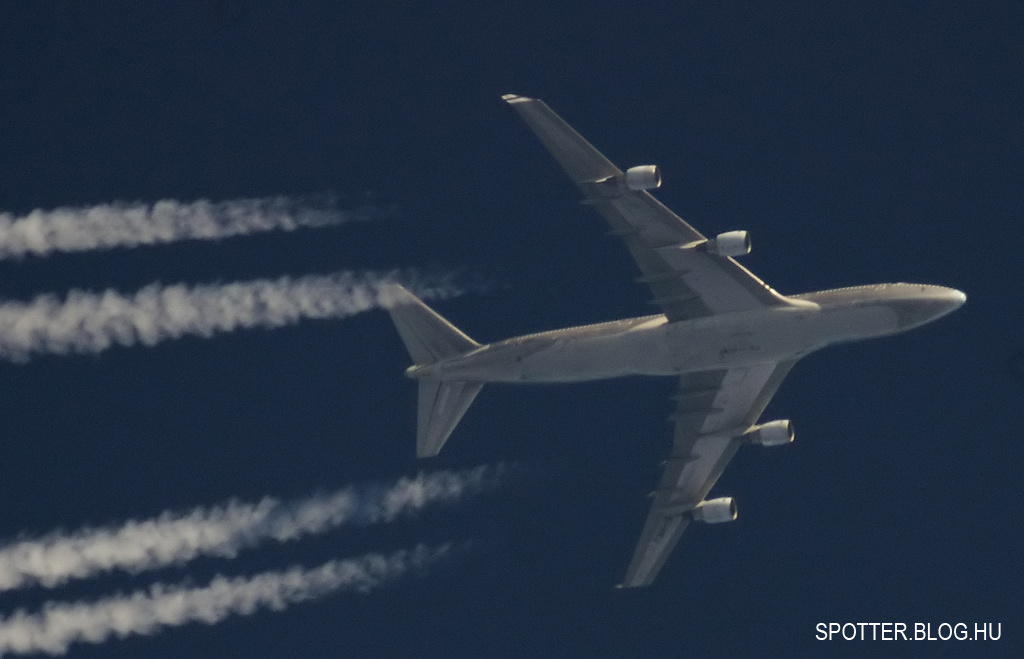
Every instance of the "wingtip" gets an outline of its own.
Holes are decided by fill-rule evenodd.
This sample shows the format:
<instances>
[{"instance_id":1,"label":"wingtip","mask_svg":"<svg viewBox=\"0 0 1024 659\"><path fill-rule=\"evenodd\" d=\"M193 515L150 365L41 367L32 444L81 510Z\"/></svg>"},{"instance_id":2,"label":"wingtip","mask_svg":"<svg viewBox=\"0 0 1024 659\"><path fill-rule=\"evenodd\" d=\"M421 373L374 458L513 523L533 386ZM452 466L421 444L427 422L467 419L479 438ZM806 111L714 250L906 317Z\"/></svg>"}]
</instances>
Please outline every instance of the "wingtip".
<instances>
[{"instance_id":1,"label":"wingtip","mask_svg":"<svg viewBox=\"0 0 1024 659\"><path fill-rule=\"evenodd\" d=\"M502 96L503 100L510 104L532 101L533 99L515 94L509 93Z\"/></svg>"}]
</instances>

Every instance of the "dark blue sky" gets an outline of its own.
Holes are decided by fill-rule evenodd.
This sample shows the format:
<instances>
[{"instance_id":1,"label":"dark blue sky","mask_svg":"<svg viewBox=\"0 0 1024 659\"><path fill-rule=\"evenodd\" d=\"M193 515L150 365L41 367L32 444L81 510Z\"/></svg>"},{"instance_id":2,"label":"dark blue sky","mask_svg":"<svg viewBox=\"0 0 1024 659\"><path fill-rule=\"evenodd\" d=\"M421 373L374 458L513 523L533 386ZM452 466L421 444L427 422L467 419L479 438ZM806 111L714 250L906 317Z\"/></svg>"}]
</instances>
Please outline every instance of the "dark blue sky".
<instances>
[{"instance_id":1,"label":"dark blue sky","mask_svg":"<svg viewBox=\"0 0 1024 659\"><path fill-rule=\"evenodd\" d=\"M53 591L29 590L0 594L0 611L133 589L153 582L247 573L426 542L473 541L469 549L429 573L367 596L344 594L290 609L72 650L75 657L494 656L715 656L934 653L1020 656L1023 383L1010 377L1007 361L1024 347L1021 209L1024 204L1024 7L1019 3L653 3L221 2L167 3L8 2L0 7L0 208L10 212L112 201L339 194L343 208L371 201L398 206L401 217L340 229L0 263L0 296L19 299L74 288L133 290L150 282L205 282L395 266L456 268L493 286L437 307L477 341L651 312L628 256L501 97L507 91L542 98L620 166L657 162L666 177L659 198L706 234L745 227L755 240L745 264L783 294L880 281L932 282L965 290L970 301L959 313L905 336L826 350L796 366L765 415L795 420L798 441L791 448L741 451L714 491L738 498L741 516L732 526L693 528L650 590L614 592L639 533L670 437L671 380L632 379L574 386L486 388L432 468L516 461L519 476L499 492L386 527L356 530L134 578L114 576ZM415 387L400 376L408 358L384 313L72 357L0 365L0 537L101 524L240 497L290 496L414 472ZM1003 622L998 643L825 643L814 640L816 622Z\"/></svg>"}]
</instances>

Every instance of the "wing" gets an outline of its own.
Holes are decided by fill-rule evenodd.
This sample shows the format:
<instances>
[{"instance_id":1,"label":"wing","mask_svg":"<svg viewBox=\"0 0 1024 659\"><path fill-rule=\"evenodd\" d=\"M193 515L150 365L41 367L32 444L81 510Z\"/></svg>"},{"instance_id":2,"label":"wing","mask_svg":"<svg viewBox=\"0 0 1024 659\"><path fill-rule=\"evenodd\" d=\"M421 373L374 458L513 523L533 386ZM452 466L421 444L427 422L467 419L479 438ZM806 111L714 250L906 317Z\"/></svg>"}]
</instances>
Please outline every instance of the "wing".
<instances>
[{"instance_id":1,"label":"wing","mask_svg":"<svg viewBox=\"0 0 1024 659\"><path fill-rule=\"evenodd\" d=\"M540 100L509 94L502 98L513 106L587 197L585 203L593 205L609 223L613 234L621 236L641 271L639 280L651 288L654 303L660 306L671 322L720 313L787 304L786 300L731 258L700 250L706 240L702 235L645 191L633 191L624 186L624 174Z\"/></svg>"},{"instance_id":2,"label":"wing","mask_svg":"<svg viewBox=\"0 0 1024 659\"><path fill-rule=\"evenodd\" d=\"M594 206L608 222L612 233L622 238L642 273L639 281L649 286L655 302L672 322L717 314L792 304L731 258L704 249L706 238L644 190L632 190L625 184L626 175L540 100L509 94L503 97L522 117L585 195L587 204ZM627 587L648 585L653 580L691 519L690 510L702 501L742 442L740 436L753 425L795 361L788 361L683 375L676 395L675 434L673 449L623 585Z\"/></svg>"},{"instance_id":3,"label":"wing","mask_svg":"<svg viewBox=\"0 0 1024 659\"><path fill-rule=\"evenodd\" d=\"M675 423L674 445L660 484L654 495L654 501L623 583L623 587L645 586L651 583L674 548L690 520L689 511L705 497L741 444L740 435L753 425L795 362L791 360L777 363L765 363L746 367L686 374L682 376L675 398L677 405L673 418Z\"/></svg>"}]
</instances>

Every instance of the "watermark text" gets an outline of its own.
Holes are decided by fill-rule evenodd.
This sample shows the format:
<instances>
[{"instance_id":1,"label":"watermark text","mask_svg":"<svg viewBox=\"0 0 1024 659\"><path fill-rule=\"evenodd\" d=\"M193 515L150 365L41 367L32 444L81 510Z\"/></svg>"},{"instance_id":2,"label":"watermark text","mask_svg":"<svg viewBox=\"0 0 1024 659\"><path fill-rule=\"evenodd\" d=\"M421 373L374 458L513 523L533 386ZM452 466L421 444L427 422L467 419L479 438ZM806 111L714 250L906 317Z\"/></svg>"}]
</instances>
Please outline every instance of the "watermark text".
<instances>
[{"instance_id":1,"label":"watermark text","mask_svg":"<svg viewBox=\"0 0 1024 659\"><path fill-rule=\"evenodd\" d=\"M816 628L816 640L875 641L996 641L1002 637L1002 622L954 622L931 623L917 622L912 623L900 622L818 622Z\"/></svg>"}]
</instances>

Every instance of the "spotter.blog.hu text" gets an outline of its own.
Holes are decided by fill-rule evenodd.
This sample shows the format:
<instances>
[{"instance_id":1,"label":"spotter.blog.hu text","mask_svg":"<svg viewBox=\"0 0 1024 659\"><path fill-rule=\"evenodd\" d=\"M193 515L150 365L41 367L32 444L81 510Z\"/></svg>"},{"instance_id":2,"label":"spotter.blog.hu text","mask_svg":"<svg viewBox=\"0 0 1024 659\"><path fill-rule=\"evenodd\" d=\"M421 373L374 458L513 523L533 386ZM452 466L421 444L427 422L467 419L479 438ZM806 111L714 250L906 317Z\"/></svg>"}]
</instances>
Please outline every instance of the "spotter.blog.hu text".
<instances>
[{"instance_id":1,"label":"spotter.blog.hu text","mask_svg":"<svg viewBox=\"0 0 1024 659\"><path fill-rule=\"evenodd\" d=\"M919 622L912 623L894 622L828 622L818 622L816 628L816 640L877 641L973 641L1000 640L1002 633L1002 623L983 623L945 622L936 624Z\"/></svg>"}]
</instances>

